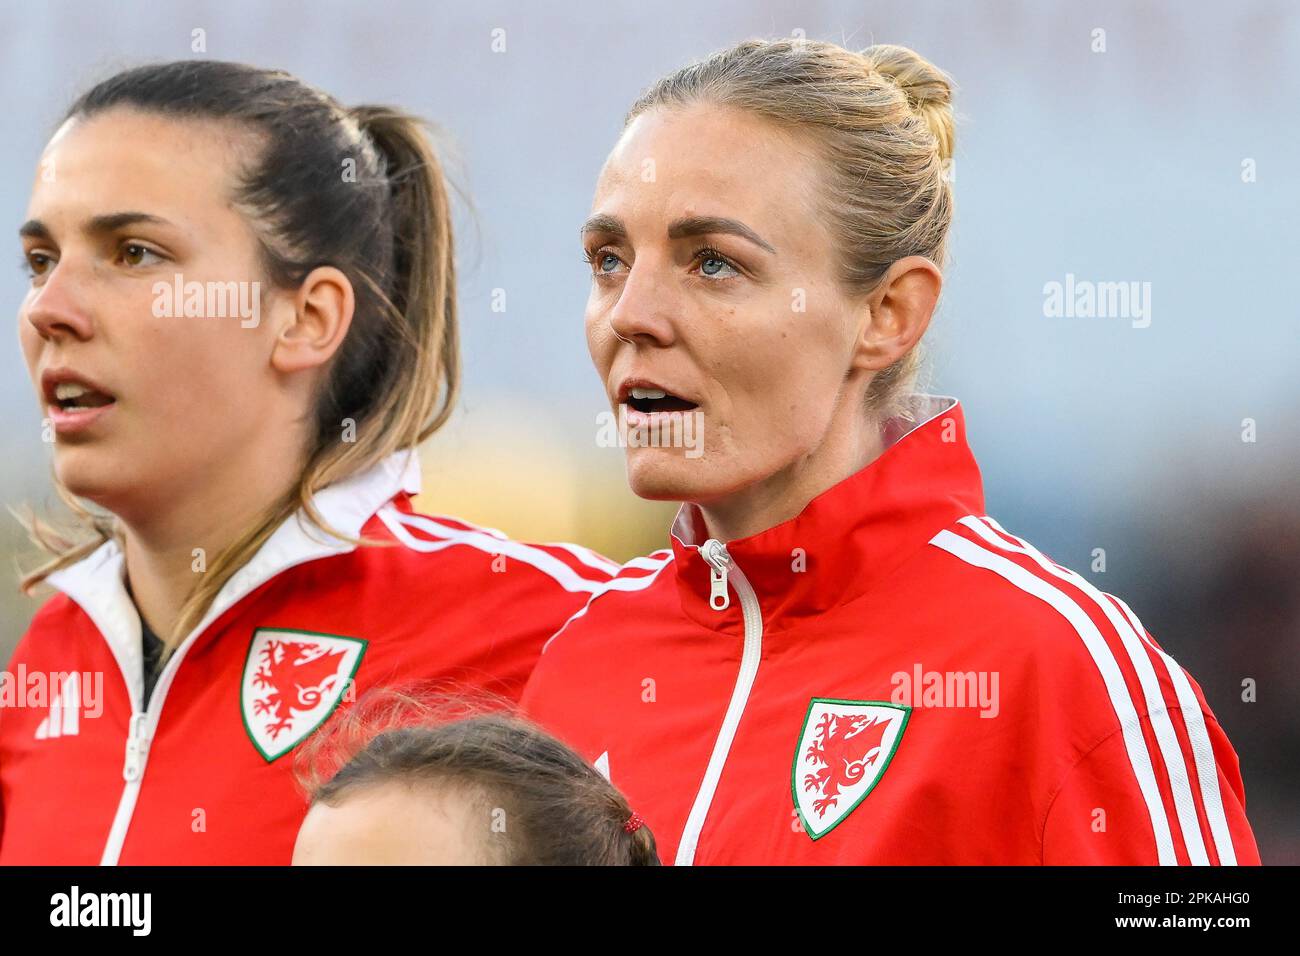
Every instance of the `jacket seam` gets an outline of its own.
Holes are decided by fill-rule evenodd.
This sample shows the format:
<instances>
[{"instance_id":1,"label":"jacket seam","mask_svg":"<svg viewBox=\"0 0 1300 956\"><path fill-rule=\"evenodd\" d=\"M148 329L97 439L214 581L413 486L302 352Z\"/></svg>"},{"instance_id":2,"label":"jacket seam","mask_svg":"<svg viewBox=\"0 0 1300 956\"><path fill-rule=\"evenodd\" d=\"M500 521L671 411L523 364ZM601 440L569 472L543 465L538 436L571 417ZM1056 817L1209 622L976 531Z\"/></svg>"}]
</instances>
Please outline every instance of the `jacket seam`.
<instances>
[{"instance_id":1,"label":"jacket seam","mask_svg":"<svg viewBox=\"0 0 1300 956\"><path fill-rule=\"evenodd\" d=\"M1077 768L1092 755L1095 751L1108 742L1117 734L1123 734L1122 725L1108 733L1079 756L1062 775L1051 795L1040 829L1039 844L1039 864L1045 866L1045 840L1046 828L1058 797ZM1180 705L1157 711L1144 711L1139 717L1139 722L1152 720L1158 713L1170 714L1181 713L1184 708ZM1207 714L1204 708L1199 708L1203 716L1211 720L1215 719L1212 714ZM1163 806L1163 790L1160 794Z\"/></svg>"}]
</instances>

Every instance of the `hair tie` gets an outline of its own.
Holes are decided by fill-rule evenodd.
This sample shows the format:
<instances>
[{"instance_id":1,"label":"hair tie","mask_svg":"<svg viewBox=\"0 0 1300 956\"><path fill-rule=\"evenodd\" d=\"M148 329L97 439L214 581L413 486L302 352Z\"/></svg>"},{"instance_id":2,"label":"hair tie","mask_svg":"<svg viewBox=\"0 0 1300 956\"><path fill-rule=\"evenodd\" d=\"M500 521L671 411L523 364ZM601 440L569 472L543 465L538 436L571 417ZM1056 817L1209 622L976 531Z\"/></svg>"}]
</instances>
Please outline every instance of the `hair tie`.
<instances>
[{"instance_id":1,"label":"hair tie","mask_svg":"<svg viewBox=\"0 0 1300 956\"><path fill-rule=\"evenodd\" d=\"M637 812L633 811L623 826L624 831L630 834L635 832L644 825L644 821Z\"/></svg>"}]
</instances>

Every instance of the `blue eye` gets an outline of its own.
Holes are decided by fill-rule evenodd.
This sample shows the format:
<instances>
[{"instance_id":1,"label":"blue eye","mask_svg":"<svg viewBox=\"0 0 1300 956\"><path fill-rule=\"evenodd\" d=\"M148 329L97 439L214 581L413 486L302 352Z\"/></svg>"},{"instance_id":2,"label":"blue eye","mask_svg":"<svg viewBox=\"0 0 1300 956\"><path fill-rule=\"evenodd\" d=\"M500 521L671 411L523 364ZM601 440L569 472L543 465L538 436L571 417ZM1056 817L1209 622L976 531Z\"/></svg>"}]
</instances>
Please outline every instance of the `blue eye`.
<instances>
[{"instance_id":1,"label":"blue eye","mask_svg":"<svg viewBox=\"0 0 1300 956\"><path fill-rule=\"evenodd\" d=\"M593 276L607 276L616 273L622 263L618 255L612 252L600 250L586 250L583 255L583 260L592 271Z\"/></svg>"},{"instance_id":2,"label":"blue eye","mask_svg":"<svg viewBox=\"0 0 1300 956\"><path fill-rule=\"evenodd\" d=\"M701 275L712 278L727 278L739 274L738 270L725 258L713 250L705 249L696 254Z\"/></svg>"}]
</instances>

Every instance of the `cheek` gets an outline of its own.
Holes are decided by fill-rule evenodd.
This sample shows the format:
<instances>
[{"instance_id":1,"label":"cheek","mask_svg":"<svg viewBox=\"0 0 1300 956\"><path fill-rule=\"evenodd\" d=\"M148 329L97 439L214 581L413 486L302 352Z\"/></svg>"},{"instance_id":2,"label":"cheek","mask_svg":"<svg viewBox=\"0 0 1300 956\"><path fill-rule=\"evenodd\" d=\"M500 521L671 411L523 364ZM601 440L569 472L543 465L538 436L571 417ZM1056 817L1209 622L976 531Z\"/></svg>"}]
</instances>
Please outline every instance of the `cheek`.
<instances>
[{"instance_id":1,"label":"cheek","mask_svg":"<svg viewBox=\"0 0 1300 956\"><path fill-rule=\"evenodd\" d=\"M18 333L20 346L29 375L35 384L35 377L42 341L39 334L27 319L25 310L19 312L18 323Z\"/></svg>"},{"instance_id":2,"label":"cheek","mask_svg":"<svg viewBox=\"0 0 1300 956\"><path fill-rule=\"evenodd\" d=\"M604 318L603 311L597 308L593 300L588 307L585 317L585 333L589 354L597 371L604 381L612 366L618 341Z\"/></svg>"},{"instance_id":3,"label":"cheek","mask_svg":"<svg viewBox=\"0 0 1300 956\"><path fill-rule=\"evenodd\" d=\"M788 311L772 313L762 329L715 352L719 357L713 373L726 384L728 418L736 440L755 450L796 452L825 432L843 383L844 359L842 345L822 318L806 314L790 315Z\"/></svg>"},{"instance_id":4,"label":"cheek","mask_svg":"<svg viewBox=\"0 0 1300 956\"><path fill-rule=\"evenodd\" d=\"M811 344L787 315L769 313L766 321L747 328L731 326L707 346L711 376L723 384L733 411L740 415L756 413L768 418L787 414L793 401L796 405L811 384L806 379L806 372L821 360L810 355Z\"/></svg>"},{"instance_id":5,"label":"cheek","mask_svg":"<svg viewBox=\"0 0 1300 956\"><path fill-rule=\"evenodd\" d=\"M151 418L156 417L210 439L237 427L263 406L264 383L258 371L267 372L258 329L240 329L238 319L174 318L161 320L149 333L135 339L130 346L131 375L139 390L136 397L145 399Z\"/></svg>"}]
</instances>

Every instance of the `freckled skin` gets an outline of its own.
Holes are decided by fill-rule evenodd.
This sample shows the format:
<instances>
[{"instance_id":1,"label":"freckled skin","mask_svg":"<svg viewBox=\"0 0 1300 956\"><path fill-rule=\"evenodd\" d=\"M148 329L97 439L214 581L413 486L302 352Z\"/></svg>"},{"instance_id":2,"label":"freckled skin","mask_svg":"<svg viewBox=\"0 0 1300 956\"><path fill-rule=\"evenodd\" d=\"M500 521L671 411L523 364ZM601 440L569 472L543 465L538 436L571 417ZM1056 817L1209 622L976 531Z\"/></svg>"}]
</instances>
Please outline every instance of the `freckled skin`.
<instances>
[{"instance_id":1,"label":"freckled skin","mask_svg":"<svg viewBox=\"0 0 1300 956\"><path fill-rule=\"evenodd\" d=\"M839 247L819 212L820 161L805 142L764 119L730 108L698 104L683 108L655 108L633 120L615 146L598 180L591 212L621 219L628 235L588 235L584 240L595 271L585 317L589 351L615 408L619 384L629 377L650 380L697 404L703 419L703 455L691 459L679 448L627 448L627 474L633 491L644 498L694 501L702 506L711 532L729 539L760 530L794 515L816 494L850 474L880 452L875 430L867 427L864 396L873 374L907 352L923 332L938 293L939 271L924 259L918 267L932 287L907 309L885 309L886 323L873 316L873 306L892 303L885 288L869 297L851 295L838 280ZM740 220L775 249L774 255L737 235L669 239L668 224L689 215ZM709 277L695 255L701 246L710 247L729 263ZM655 177L648 183L642 175L646 159L654 159ZM795 290L803 290L804 311L794 310Z\"/></svg>"}]
</instances>

